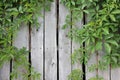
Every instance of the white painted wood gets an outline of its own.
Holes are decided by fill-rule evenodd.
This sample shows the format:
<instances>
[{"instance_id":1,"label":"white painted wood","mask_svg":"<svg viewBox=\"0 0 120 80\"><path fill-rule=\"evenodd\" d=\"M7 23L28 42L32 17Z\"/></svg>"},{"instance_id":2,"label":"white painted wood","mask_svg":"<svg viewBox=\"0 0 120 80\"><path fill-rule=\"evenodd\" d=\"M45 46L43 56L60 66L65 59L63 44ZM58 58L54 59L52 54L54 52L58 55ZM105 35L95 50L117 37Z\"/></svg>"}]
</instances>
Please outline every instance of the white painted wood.
<instances>
[{"instance_id":1,"label":"white painted wood","mask_svg":"<svg viewBox=\"0 0 120 80\"><path fill-rule=\"evenodd\" d=\"M52 11L46 12L45 13L45 80L57 80L57 51L56 36L56 27L57 29L56 24L57 26L56 22L57 24L56 20L57 22L56 17L56 0L52 3L51 10Z\"/></svg>"},{"instance_id":2,"label":"white painted wood","mask_svg":"<svg viewBox=\"0 0 120 80\"><path fill-rule=\"evenodd\" d=\"M9 80L10 74L10 64L9 63L5 63L1 69L0 67L0 80Z\"/></svg>"},{"instance_id":3,"label":"white painted wood","mask_svg":"<svg viewBox=\"0 0 120 80\"><path fill-rule=\"evenodd\" d=\"M71 48L72 50L71 45L71 41L67 36L68 32L70 28L70 27L66 29L63 30L62 28L65 23L65 21L66 17L69 12L68 11L63 5L59 3L59 80L67 80L68 76L71 72L71 67L72 69L71 64L71 60L70 55L71 57Z\"/></svg>"},{"instance_id":4,"label":"white painted wood","mask_svg":"<svg viewBox=\"0 0 120 80\"><path fill-rule=\"evenodd\" d=\"M120 80L120 68L115 68L117 69L112 69L111 72L111 80Z\"/></svg>"},{"instance_id":5,"label":"white painted wood","mask_svg":"<svg viewBox=\"0 0 120 80\"><path fill-rule=\"evenodd\" d=\"M104 78L104 80L110 80L110 67L108 66L107 70L98 70L98 74L99 76ZM103 55L104 57L104 52L102 51L100 51L98 55L99 61L102 57Z\"/></svg>"},{"instance_id":6,"label":"white painted wood","mask_svg":"<svg viewBox=\"0 0 120 80\"><path fill-rule=\"evenodd\" d=\"M40 25L38 30L37 32L35 25L32 29L31 38L31 59L32 65L35 69L35 70L41 74L41 80L43 80L43 26L44 22L43 21L43 17L40 17L39 20Z\"/></svg>"},{"instance_id":7,"label":"white painted wood","mask_svg":"<svg viewBox=\"0 0 120 80\"><path fill-rule=\"evenodd\" d=\"M93 77L96 77L96 71L92 72L89 72L88 68L89 70L89 68L92 64L96 64L97 63L96 60L96 55L94 54L92 55L91 56L90 60L89 60L87 65L86 66L86 80L88 80Z\"/></svg>"},{"instance_id":8,"label":"white painted wood","mask_svg":"<svg viewBox=\"0 0 120 80\"><path fill-rule=\"evenodd\" d=\"M13 45L20 49L24 47L26 47L27 51L28 50L29 42L28 38L29 40L28 36L29 38L29 34L28 27L25 25L21 25L21 27L20 27L15 39L14 40ZM26 71L26 70L20 67L18 70L19 73L19 71L25 73ZM21 78L23 78L20 74L18 78L18 79L15 80L24 80ZM13 64L14 66L14 62L13 60Z\"/></svg>"}]
</instances>

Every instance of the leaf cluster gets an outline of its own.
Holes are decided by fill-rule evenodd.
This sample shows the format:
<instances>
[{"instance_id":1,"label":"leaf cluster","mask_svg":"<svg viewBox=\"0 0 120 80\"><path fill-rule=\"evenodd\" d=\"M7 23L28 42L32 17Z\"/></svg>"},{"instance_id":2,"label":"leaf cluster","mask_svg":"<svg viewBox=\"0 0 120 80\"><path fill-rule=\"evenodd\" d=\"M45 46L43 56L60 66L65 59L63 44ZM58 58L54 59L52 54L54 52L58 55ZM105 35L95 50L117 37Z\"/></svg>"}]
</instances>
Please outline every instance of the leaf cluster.
<instances>
[{"instance_id":1,"label":"leaf cluster","mask_svg":"<svg viewBox=\"0 0 120 80\"><path fill-rule=\"evenodd\" d=\"M88 60L90 59L93 54L100 55L102 55L102 57L103 58L99 59L98 64L94 64L90 66L90 72L91 70L93 71L97 69L103 70L107 69L110 64L112 68L120 67L120 50L119 52L120 46L120 8L120 1L118 0L61 0L62 5L63 4L70 10L71 14L69 14L66 18L66 23L64 26L64 28L72 26L72 29L70 30L69 37L81 45L83 45L85 42L85 47L81 46L76 53L76 50L72 56L74 62L84 63L87 65ZM80 29L81 25L75 25L83 19L83 16L86 20L86 24L81 27ZM97 79L91 79L94 80L99 80ZM72 21L71 19L72 17ZM84 51L84 55L83 53Z\"/></svg>"},{"instance_id":2,"label":"leaf cluster","mask_svg":"<svg viewBox=\"0 0 120 80\"><path fill-rule=\"evenodd\" d=\"M28 25L30 23L32 25L38 25L38 20L39 16L42 16L42 13L43 9L48 10L46 11L50 10L50 5L52 1L53 0L46 0L48 1L42 0L0 0L0 67L2 67L5 63L10 62L11 59L14 62L13 67L11 74L11 80L15 80L21 75L23 76L22 80L27 80L27 79L30 74L30 78L33 80L38 80L38 79L40 76L40 74L35 71L32 67L29 70L29 65L30 65L28 61L27 56L29 52L24 48L18 49L14 46L12 44L17 32L22 24ZM23 70L22 72L17 69L21 67Z\"/></svg>"},{"instance_id":3,"label":"leaf cluster","mask_svg":"<svg viewBox=\"0 0 120 80\"><path fill-rule=\"evenodd\" d=\"M70 75L68 75L68 80L84 80L82 79L83 75L82 76L83 73L80 69L76 69L72 71Z\"/></svg>"}]
</instances>

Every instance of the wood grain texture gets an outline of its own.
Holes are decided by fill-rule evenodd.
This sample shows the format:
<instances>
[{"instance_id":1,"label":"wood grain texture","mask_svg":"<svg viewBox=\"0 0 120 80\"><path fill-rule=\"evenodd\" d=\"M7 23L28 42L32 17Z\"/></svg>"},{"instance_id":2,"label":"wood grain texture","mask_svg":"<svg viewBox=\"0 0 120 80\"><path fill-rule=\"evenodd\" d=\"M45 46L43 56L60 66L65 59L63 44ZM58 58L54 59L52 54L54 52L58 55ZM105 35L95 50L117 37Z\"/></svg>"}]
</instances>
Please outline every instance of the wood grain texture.
<instances>
[{"instance_id":1,"label":"wood grain texture","mask_svg":"<svg viewBox=\"0 0 120 80\"><path fill-rule=\"evenodd\" d=\"M63 25L65 24L65 20L68 13L68 11L63 5L59 3L59 80L67 80L68 75L71 73L71 57L70 59L71 53L71 48L72 50L71 46L72 48L71 44L71 40L67 37L68 32L70 28L70 27L66 29L62 29Z\"/></svg>"},{"instance_id":2,"label":"wood grain texture","mask_svg":"<svg viewBox=\"0 0 120 80\"><path fill-rule=\"evenodd\" d=\"M27 51L28 50L29 42L28 38L29 40L28 36L29 38L29 33L27 25L23 25L25 24L21 25L21 27L20 27L15 39L14 40L13 45L17 47L19 49L24 48L22 47L26 47ZM23 73L27 71L25 70L24 69L20 67L18 70L18 72L23 72ZM21 78L23 78L20 74L16 80L24 80ZM14 62L13 60L13 64L14 66Z\"/></svg>"},{"instance_id":3,"label":"wood grain texture","mask_svg":"<svg viewBox=\"0 0 120 80\"><path fill-rule=\"evenodd\" d=\"M107 70L100 70L99 68L98 73L99 76L104 78L104 80L110 80L110 67L108 65ZM98 55L99 60L102 59L102 55L103 57L105 53L102 51L100 51Z\"/></svg>"},{"instance_id":4,"label":"wood grain texture","mask_svg":"<svg viewBox=\"0 0 120 80\"><path fill-rule=\"evenodd\" d=\"M120 68L115 68L117 69L112 69L111 72L111 80L120 80Z\"/></svg>"},{"instance_id":5,"label":"wood grain texture","mask_svg":"<svg viewBox=\"0 0 120 80\"><path fill-rule=\"evenodd\" d=\"M72 54L74 54L74 51L80 48L80 45L79 44L74 42L73 40L72 43ZM82 69L82 65L78 62L79 63L72 64L72 70L77 69L83 70Z\"/></svg>"},{"instance_id":6,"label":"wood grain texture","mask_svg":"<svg viewBox=\"0 0 120 80\"><path fill-rule=\"evenodd\" d=\"M56 1L58 0L54 0L53 4L52 2L51 10L47 12L44 12L46 13L42 15L45 17L40 17L39 20L40 24L41 24L38 30L38 32L35 27L36 26L32 27L31 38L31 42L29 45L29 31L28 26L27 26L23 24L20 28L14 40L13 45L20 49L20 48L25 47L26 47L28 51L29 47L30 44L31 46L31 59L32 65L35 69L35 70L41 74L41 80L58 80L58 73L59 72L59 80L66 80L68 79L68 75L72 72L70 71L76 69L81 69L82 71L82 65L78 63L77 63L73 65L71 62L71 55L74 51L74 50L79 48L81 46L77 43L76 43L69 38L68 37L67 35L69 30L70 30L71 26L65 29L62 29L62 28L65 23L66 16L70 13L66 7L65 9L65 6L61 4L60 3L61 0L59 0L59 19L58 26L57 25L57 10ZM88 69L92 64L97 64L97 58L100 59L104 54L105 53L101 52L97 55L95 54L91 55L91 57L86 66L86 80L88 80L93 77L94 77L98 74L100 76L104 78L104 80L120 80L120 68L110 70L109 66L108 65L108 69L104 71L100 70L92 72L89 72ZM10 65L11 64L7 63L0 69L0 80L11 80L9 79L10 73ZM20 67L18 70L18 71L23 72L27 71ZM58 69L57 68L57 57L59 58L59 69ZM83 23L81 21L75 25L82 26ZM15 80L23 80L21 75L19 75L19 77ZM57 26L58 28L59 26L58 33L59 37L58 35L57 37ZM58 45L60 46L57 46L57 39L58 37ZM57 50L58 50L59 56L57 56ZM58 70L60 70L58 72L57 71ZM13 64L14 66L14 61ZM86 21L88 21L87 19Z\"/></svg>"},{"instance_id":7,"label":"wood grain texture","mask_svg":"<svg viewBox=\"0 0 120 80\"><path fill-rule=\"evenodd\" d=\"M9 80L10 74L10 64L9 63L5 63L1 69L0 67L0 80Z\"/></svg>"},{"instance_id":8,"label":"wood grain texture","mask_svg":"<svg viewBox=\"0 0 120 80\"><path fill-rule=\"evenodd\" d=\"M44 35L45 39L45 80L57 80L57 51L56 36L56 30L57 26L55 25L57 25L56 14L56 0L52 3L51 7L51 11L47 12L45 12L45 37Z\"/></svg>"},{"instance_id":9,"label":"wood grain texture","mask_svg":"<svg viewBox=\"0 0 120 80\"><path fill-rule=\"evenodd\" d=\"M80 48L80 46L83 46L78 44L80 43L75 42L73 38L72 45L72 54L74 54L74 51ZM78 63L72 64L72 70L77 69L83 70L82 69L82 63L81 65L78 61ZM82 28L83 23L81 22L83 21L78 21L80 22L77 22L75 26L72 26L72 28L76 28L75 27L79 29Z\"/></svg>"},{"instance_id":10,"label":"wood grain texture","mask_svg":"<svg viewBox=\"0 0 120 80\"><path fill-rule=\"evenodd\" d=\"M41 80L43 80L43 26L44 22L43 17L39 17L38 22L39 20L40 25L38 31L35 26L32 28L31 37L31 61L32 67L34 67L36 71L40 73L41 75Z\"/></svg>"},{"instance_id":11,"label":"wood grain texture","mask_svg":"<svg viewBox=\"0 0 120 80\"><path fill-rule=\"evenodd\" d=\"M96 77L97 74L98 76L98 70L93 71L89 71L89 67L94 64L97 64L98 62L97 63L98 59L98 54L97 53L93 53L90 55L90 59L89 59L87 64L85 65L86 67L86 80L89 80L91 78ZM85 24L90 21L88 17L88 15L84 15L85 17L85 23L84 21Z\"/></svg>"},{"instance_id":12,"label":"wood grain texture","mask_svg":"<svg viewBox=\"0 0 120 80\"><path fill-rule=\"evenodd\" d=\"M88 80L93 77L96 77L97 74L96 71L91 72L89 71L89 67L93 64L97 64L96 57L96 55L94 54L92 55L91 56L90 60L89 60L87 65L86 66L86 80Z\"/></svg>"}]
</instances>

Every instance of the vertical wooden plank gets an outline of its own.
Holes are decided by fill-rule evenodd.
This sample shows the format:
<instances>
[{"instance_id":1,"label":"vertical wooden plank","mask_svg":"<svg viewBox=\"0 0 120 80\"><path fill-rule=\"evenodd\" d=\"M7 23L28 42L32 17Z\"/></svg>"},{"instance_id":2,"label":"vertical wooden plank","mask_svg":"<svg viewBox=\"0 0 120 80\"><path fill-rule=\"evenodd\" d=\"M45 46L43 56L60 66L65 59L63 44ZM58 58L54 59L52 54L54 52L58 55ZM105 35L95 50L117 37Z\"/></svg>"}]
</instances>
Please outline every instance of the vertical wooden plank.
<instances>
[{"instance_id":1,"label":"vertical wooden plank","mask_svg":"<svg viewBox=\"0 0 120 80\"><path fill-rule=\"evenodd\" d=\"M54 0L54 1L51 6L51 11L47 12L45 12L45 80L57 80L57 51L56 36L56 31L57 25L56 27L57 23L56 25L57 22L56 17L56 0Z\"/></svg>"},{"instance_id":2,"label":"vertical wooden plank","mask_svg":"<svg viewBox=\"0 0 120 80\"><path fill-rule=\"evenodd\" d=\"M1 69L0 70L0 80L9 80L10 74L10 64L9 63L5 63Z\"/></svg>"},{"instance_id":3,"label":"vertical wooden plank","mask_svg":"<svg viewBox=\"0 0 120 80\"><path fill-rule=\"evenodd\" d=\"M104 78L104 80L110 80L110 67L108 65L107 70L98 70L98 74L99 76ZM102 55L103 57L105 53L104 52L104 51L100 51L98 55L99 61L102 57Z\"/></svg>"},{"instance_id":4,"label":"vertical wooden plank","mask_svg":"<svg viewBox=\"0 0 120 80\"><path fill-rule=\"evenodd\" d=\"M120 80L120 68L115 68L117 69L112 69L111 72L111 80Z\"/></svg>"},{"instance_id":5,"label":"vertical wooden plank","mask_svg":"<svg viewBox=\"0 0 120 80\"><path fill-rule=\"evenodd\" d=\"M40 17L39 19L40 25L38 30L37 31L35 27L32 28L31 39L31 61L32 65L35 69L35 70L41 74L41 80L43 80L43 23L44 25L43 17Z\"/></svg>"},{"instance_id":6,"label":"vertical wooden plank","mask_svg":"<svg viewBox=\"0 0 120 80\"><path fill-rule=\"evenodd\" d=\"M94 64L97 64L98 58L98 54L96 53L92 53L90 56L90 58L88 62L85 66L86 66L86 80L89 80L91 78L96 77L97 74L98 76L98 70L93 71L89 71L89 67ZM84 16L85 20L84 18L84 23L85 25L88 21L89 23L89 19L88 16L90 16L85 14Z\"/></svg>"},{"instance_id":7,"label":"vertical wooden plank","mask_svg":"<svg viewBox=\"0 0 120 80\"><path fill-rule=\"evenodd\" d=\"M65 8L66 7L61 4L60 3L59 1L59 80L67 80L68 76L71 72L71 57L70 59L71 53L71 41L72 40L68 39L67 35L70 28L70 27L64 30L62 28L65 23L65 21L66 17L69 12L67 12L69 11Z\"/></svg>"},{"instance_id":8,"label":"vertical wooden plank","mask_svg":"<svg viewBox=\"0 0 120 80\"><path fill-rule=\"evenodd\" d=\"M88 80L93 77L96 77L97 74L96 71L92 72L89 71L89 67L93 64L96 64L97 63L96 59L96 55L95 54L91 55L90 61L89 59L87 66L86 64L86 80Z\"/></svg>"},{"instance_id":9,"label":"vertical wooden plank","mask_svg":"<svg viewBox=\"0 0 120 80\"><path fill-rule=\"evenodd\" d=\"M73 55L74 51L80 48L80 45L76 43L73 41L72 42L72 53ZM82 69L82 65L80 63L76 63L72 65L72 70L77 69L83 70Z\"/></svg>"},{"instance_id":10,"label":"vertical wooden plank","mask_svg":"<svg viewBox=\"0 0 120 80\"><path fill-rule=\"evenodd\" d=\"M80 48L80 46L83 46L78 44L80 43L73 42L75 41L73 39L72 44L72 53L73 55L74 51ZM82 69L82 64L78 63L77 63L73 65L72 66L72 70L77 69L83 70ZM81 28L83 24L82 21L79 21L79 23L78 21L74 27L72 25L73 28L76 27L79 29ZM78 26L79 26L79 27L78 28Z\"/></svg>"},{"instance_id":11,"label":"vertical wooden plank","mask_svg":"<svg viewBox=\"0 0 120 80\"><path fill-rule=\"evenodd\" d=\"M29 38L29 33L27 25L22 24L19 29L19 31L18 31L13 43L14 46L20 49L21 48L26 47L27 51L28 49L28 43L29 45L28 40L29 42L28 38L29 40L28 36Z\"/></svg>"},{"instance_id":12,"label":"vertical wooden plank","mask_svg":"<svg viewBox=\"0 0 120 80\"><path fill-rule=\"evenodd\" d=\"M29 42L28 38L29 40L28 36L29 38L29 34L28 27L26 25L22 24L21 27L20 27L16 37L14 40L13 45L17 47L19 49L25 47L26 47L27 51L28 50ZM26 70L24 70L24 69L20 67L18 70L19 71L24 73ZM24 80L22 79L23 77L19 75L19 77L15 80ZM13 60L13 64L14 66L14 62Z\"/></svg>"},{"instance_id":13,"label":"vertical wooden plank","mask_svg":"<svg viewBox=\"0 0 120 80\"><path fill-rule=\"evenodd\" d=\"M108 70L102 71L100 70L98 74L98 75L104 79L105 80L110 80L110 76L109 69L106 69ZM115 79L114 78L114 80L115 80Z\"/></svg>"},{"instance_id":14,"label":"vertical wooden plank","mask_svg":"<svg viewBox=\"0 0 120 80\"><path fill-rule=\"evenodd\" d=\"M98 75L100 77L104 78L104 80L110 80L110 76L109 73L110 75L109 65L107 70L100 70L100 69L93 71L95 72L89 72L87 69L86 75L86 79L88 80L93 77L96 77ZM98 64L100 62L98 62L102 57L104 55L104 51L98 51L98 54L96 53L95 52L91 58L88 63L87 68L88 70L88 67L92 64Z\"/></svg>"}]
</instances>

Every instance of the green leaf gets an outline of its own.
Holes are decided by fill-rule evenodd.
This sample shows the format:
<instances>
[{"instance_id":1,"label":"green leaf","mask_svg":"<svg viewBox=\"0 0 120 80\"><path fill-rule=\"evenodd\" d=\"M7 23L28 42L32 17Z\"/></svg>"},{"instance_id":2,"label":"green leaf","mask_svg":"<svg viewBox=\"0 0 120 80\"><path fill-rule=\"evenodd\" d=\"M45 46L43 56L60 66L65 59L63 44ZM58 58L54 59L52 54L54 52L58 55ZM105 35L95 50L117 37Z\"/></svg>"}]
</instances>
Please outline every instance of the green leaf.
<instances>
[{"instance_id":1,"label":"green leaf","mask_svg":"<svg viewBox=\"0 0 120 80\"><path fill-rule=\"evenodd\" d=\"M98 50L101 50L102 48L102 42L100 42L98 41L95 47L97 51Z\"/></svg>"},{"instance_id":2,"label":"green leaf","mask_svg":"<svg viewBox=\"0 0 120 80\"><path fill-rule=\"evenodd\" d=\"M109 29L107 28L102 28L102 30L103 30L105 34L109 34Z\"/></svg>"},{"instance_id":3,"label":"green leaf","mask_svg":"<svg viewBox=\"0 0 120 80\"><path fill-rule=\"evenodd\" d=\"M112 14L120 14L120 10L114 10L113 12L112 10Z\"/></svg>"},{"instance_id":4,"label":"green leaf","mask_svg":"<svg viewBox=\"0 0 120 80\"><path fill-rule=\"evenodd\" d=\"M74 5L75 5L75 2L71 0L71 4Z\"/></svg>"},{"instance_id":5,"label":"green leaf","mask_svg":"<svg viewBox=\"0 0 120 80\"><path fill-rule=\"evenodd\" d=\"M9 11L13 11L17 12L18 11L17 8L10 8L6 10Z\"/></svg>"},{"instance_id":6,"label":"green leaf","mask_svg":"<svg viewBox=\"0 0 120 80\"><path fill-rule=\"evenodd\" d=\"M105 38L106 40L111 38L115 35L111 34L108 34L110 35L106 35Z\"/></svg>"},{"instance_id":7,"label":"green leaf","mask_svg":"<svg viewBox=\"0 0 120 80\"><path fill-rule=\"evenodd\" d=\"M95 47L93 46L89 47L91 48L91 53L94 53L95 51Z\"/></svg>"},{"instance_id":8,"label":"green leaf","mask_svg":"<svg viewBox=\"0 0 120 80\"><path fill-rule=\"evenodd\" d=\"M76 70L71 70L73 71L69 74L71 75L68 75L68 80L82 80L82 78L83 72L79 69L74 69Z\"/></svg>"},{"instance_id":9,"label":"green leaf","mask_svg":"<svg viewBox=\"0 0 120 80\"><path fill-rule=\"evenodd\" d=\"M106 42L110 43L118 47L119 46L117 42L114 40L107 40Z\"/></svg>"},{"instance_id":10,"label":"green leaf","mask_svg":"<svg viewBox=\"0 0 120 80\"><path fill-rule=\"evenodd\" d=\"M104 78L103 77L95 76L97 77L93 77L88 80L104 80Z\"/></svg>"},{"instance_id":11,"label":"green leaf","mask_svg":"<svg viewBox=\"0 0 120 80\"><path fill-rule=\"evenodd\" d=\"M86 12L84 13L89 14L89 11L87 10L83 10L83 12Z\"/></svg>"},{"instance_id":12,"label":"green leaf","mask_svg":"<svg viewBox=\"0 0 120 80\"><path fill-rule=\"evenodd\" d=\"M20 6L18 10L19 10L20 13L23 13L22 8L22 6Z\"/></svg>"},{"instance_id":13,"label":"green leaf","mask_svg":"<svg viewBox=\"0 0 120 80\"><path fill-rule=\"evenodd\" d=\"M116 21L116 20L114 15L109 15L112 21Z\"/></svg>"},{"instance_id":14,"label":"green leaf","mask_svg":"<svg viewBox=\"0 0 120 80\"><path fill-rule=\"evenodd\" d=\"M111 47L108 43L104 43L106 52L109 53L111 52Z\"/></svg>"},{"instance_id":15,"label":"green leaf","mask_svg":"<svg viewBox=\"0 0 120 80\"><path fill-rule=\"evenodd\" d=\"M113 62L114 61L116 64L117 62L117 58L112 56L111 58Z\"/></svg>"}]
</instances>

